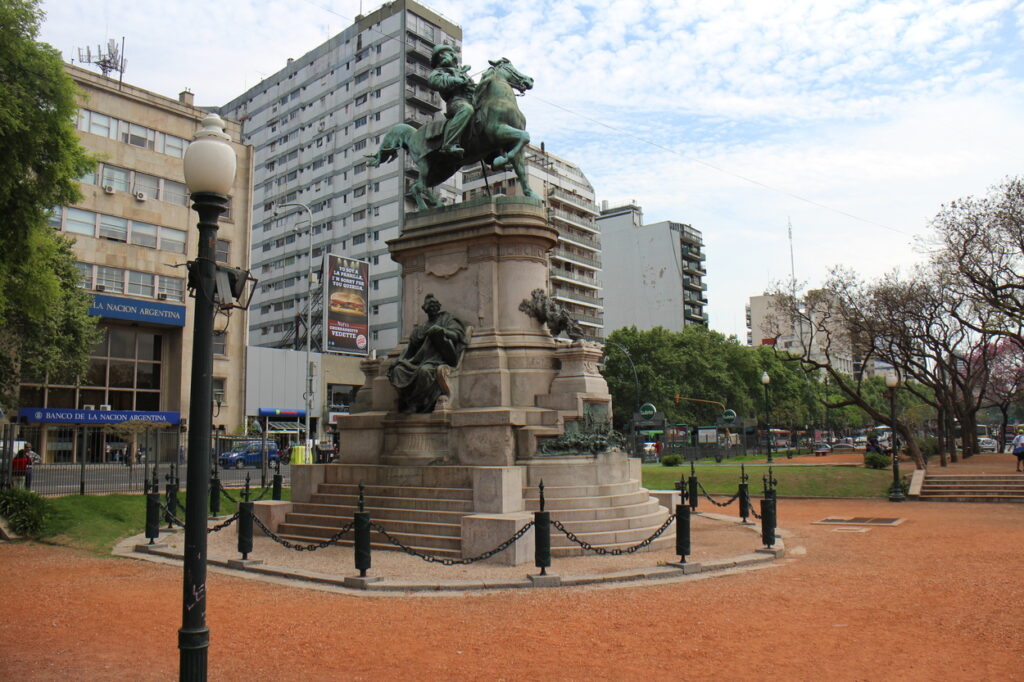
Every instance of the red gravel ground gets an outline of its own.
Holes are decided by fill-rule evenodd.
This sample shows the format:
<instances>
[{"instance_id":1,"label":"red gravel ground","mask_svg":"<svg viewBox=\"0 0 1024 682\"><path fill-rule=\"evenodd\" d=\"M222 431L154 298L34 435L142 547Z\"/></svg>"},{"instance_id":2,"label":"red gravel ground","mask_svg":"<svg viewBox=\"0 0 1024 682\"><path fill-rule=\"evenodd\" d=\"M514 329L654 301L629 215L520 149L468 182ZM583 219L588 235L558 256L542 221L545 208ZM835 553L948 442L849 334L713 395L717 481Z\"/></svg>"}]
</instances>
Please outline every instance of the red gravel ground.
<instances>
[{"instance_id":1,"label":"red gravel ground","mask_svg":"<svg viewBox=\"0 0 1024 682\"><path fill-rule=\"evenodd\" d=\"M428 596L373 596L341 594L253 581L213 572L209 573L210 680L479 679L938 680L1024 680L1024 505L780 500L779 513L789 557L769 567L683 582L634 584L602 589L561 588ZM0 678L12 680L165 680L177 677L177 631L181 618L181 568L113 558L97 558L69 549L32 544L0 545L0 579L5 587L0 625ZM828 517L897 516L907 519L902 525L850 532L812 523Z\"/></svg>"}]
</instances>

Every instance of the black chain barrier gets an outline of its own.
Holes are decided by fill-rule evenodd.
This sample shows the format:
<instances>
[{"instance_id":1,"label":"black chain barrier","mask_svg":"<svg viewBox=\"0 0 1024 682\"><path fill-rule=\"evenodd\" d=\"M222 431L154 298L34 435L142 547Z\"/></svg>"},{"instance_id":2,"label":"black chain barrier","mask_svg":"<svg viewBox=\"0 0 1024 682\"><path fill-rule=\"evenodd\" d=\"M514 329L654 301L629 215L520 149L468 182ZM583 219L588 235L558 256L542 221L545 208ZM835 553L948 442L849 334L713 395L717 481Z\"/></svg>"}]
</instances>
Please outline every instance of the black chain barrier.
<instances>
[{"instance_id":1,"label":"black chain barrier","mask_svg":"<svg viewBox=\"0 0 1024 682\"><path fill-rule=\"evenodd\" d=\"M710 493L706 490L702 484L698 480L698 487L705 498L713 504L719 507L726 507L739 498L740 492L738 491L724 502L719 502L714 499Z\"/></svg>"},{"instance_id":2,"label":"black chain barrier","mask_svg":"<svg viewBox=\"0 0 1024 682\"><path fill-rule=\"evenodd\" d=\"M372 520L369 524L390 542L408 554L418 557L430 563L439 563L446 566L461 565L467 565L487 559L503 551L520 539L528 530L534 526L534 521L529 522L508 539L493 549L483 553L476 557L458 559L449 557L441 557L422 553L406 545L392 535L384 528Z\"/></svg>"},{"instance_id":3,"label":"black chain barrier","mask_svg":"<svg viewBox=\"0 0 1024 682\"><path fill-rule=\"evenodd\" d=\"M347 524L340 529L336 534L325 540L317 543L312 543L304 545L299 543L293 543L278 536L269 529L255 515L252 517L254 523L275 542L289 549L297 551L315 551L337 543L342 536L352 530L354 526L354 521Z\"/></svg>"},{"instance_id":4,"label":"black chain barrier","mask_svg":"<svg viewBox=\"0 0 1024 682\"><path fill-rule=\"evenodd\" d=\"M564 527L560 521L553 519L549 523L564 534L571 541L588 551L594 552L600 555L607 555L618 556L624 554L631 554L650 545L656 539L675 521L675 515L670 515L661 526L649 537L637 544L626 548L618 548L608 549L600 547L595 547L580 539L573 533Z\"/></svg>"},{"instance_id":5,"label":"black chain barrier","mask_svg":"<svg viewBox=\"0 0 1024 682\"><path fill-rule=\"evenodd\" d=\"M185 527L185 523L176 517L176 515L171 511L167 505L161 503L160 507L163 513L163 518L170 524L176 525L184 529Z\"/></svg>"},{"instance_id":6,"label":"black chain barrier","mask_svg":"<svg viewBox=\"0 0 1024 682\"><path fill-rule=\"evenodd\" d=\"M235 514L223 522L207 529L208 533L218 532L223 529L229 526L239 518L240 513L236 512Z\"/></svg>"},{"instance_id":7,"label":"black chain barrier","mask_svg":"<svg viewBox=\"0 0 1024 682\"><path fill-rule=\"evenodd\" d=\"M239 500L235 499L228 491L228 489L224 487L223 482L218 481L218 484L222 493L227 497L229 501L235 504L239 504ZM262 488L262 491L258 497L251 501L255 502L260 501L266 496L267 492L272 491L271 487Z\"/></svg>"}]
</instances>

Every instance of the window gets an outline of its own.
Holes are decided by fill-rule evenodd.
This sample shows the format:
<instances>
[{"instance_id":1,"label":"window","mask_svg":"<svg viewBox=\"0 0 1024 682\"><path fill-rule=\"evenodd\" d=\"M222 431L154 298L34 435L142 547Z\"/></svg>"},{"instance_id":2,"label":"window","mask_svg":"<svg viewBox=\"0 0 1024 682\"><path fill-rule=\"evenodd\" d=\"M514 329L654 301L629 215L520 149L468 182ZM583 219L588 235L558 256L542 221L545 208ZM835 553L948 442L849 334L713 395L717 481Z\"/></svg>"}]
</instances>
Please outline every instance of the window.
<instances>
[{"instance_id":1,"label":"window","mask_svg":"<svg viewBox=\"0 0 1024 682\"><path fill-rule=\"evenodd\" d=\"M353 246L364 243L365 239L365 235L361 234L353 235L352 242Z\"/></svg>"},{"instance_id":2,"label":"window","mask_svg":"<svg viewBox=\"0 0 1024 682\"><path fill-rule=\"evenodd\" d=\"M164 191L161 198L165 201L176 204L186 206L188 205L188 192L186 184L164 179Z\"/></svg>"},{"instance_id":3,"label":"window","mask_svg":"<svg viewBox=\"0 0 1024 682\"><path fill-rule=\"evenodd\" d=\"M213 352L217 355L226 355L226 345L227 331L222 332L215 332L213 335Z\"/></svg>"},{"instance_id":4,"label":"window","mask_svg":"<svg viewBox=\"0 0 1024 682\"><path fill-rule=\"evenodd\" d=\"M105 291L116 293L124 293L124 275L125 271L122 269L103 266L98 266L96 283L97 287L103 286Z\"/></svg>"},{"instance_id":5,"label":"window","mask_svg":"<svg viewBox=\"0 0 1024 682\"><path fill-rule=\"evenodd\" d=\"M168 134L164 136L164 153L178 158L182 158L188 143L185 139Z\"/></svg>"},{"instance_id":6,"label":"window","mask_svg":"<svg viewBox=\"0 0 1024 682\"><path fill-rule=\"evenodd\" d=\"M92 288L92 273L93 267L89 264L78 262L75 263L76 267L79 273L79 286L89 289Z\"/></svg>"},{"instance_id":7,"label":"window","mask_svg":"<svg viewBox=\"0 0 1024 682\"><path fill-rule=\"evenodd\" d=\"M130 243L153 248L157 248L157 226L149 224L133 221L131 228Z\"/></svg>"},{"instance_id":8,"label":"window","mask_svg":"<svg viewBox=\"0 0 1024 682\"><path fill-rule=\"evenodd\" d=\"M354 127L357 129L367 124L367 116L362 116L354 120Z\"/></svg>"},{"instance_id":9,"label":"window","mask_svg":"<svg viewBox=\"0 0 1024 682\"><path fill-rule=\"evenodd\" d=\"M116 125L115 120L105 115L94 112L89 112L89 123L88 132L105 137L112 137L114 129Z\"/></svg>"},{"instance_id":10,"label":"window","mask_svg":"<svg viewBox=\"0 0 1024 682\"><path fill-rule=\"evenodd\" d=\"M142 193L146 199L159 199L159 188L160 178L135 171L134 178L133 189L135 193Z\"/></svg>"},{"instance_id":11,"label":"window","mask_svg":"<svg viewBox=\"0 0 1024 682\"><path fill-rule=\"evenodd\" d=\"M128 221L122 218L100 214L99 236L118 241L127 241L128 231Z\"/></svg>"},{"instance_id":12,"label":"window","mask_svg":"<svg viewBox=\"0 0 1024 682\"><path fill-rule=\"evenodd\" d=\"M171 251L178 253L186 253L186 232L184 231L165 227L161 227L159 232L160 234L160 249Z\"/></svg>"},{"instance_id":13,"label":"window","mask_svg":"<svg viewBox=\"0 0 1024 682\"><path fill-rule=\"evenodd\" d=\"M214 377L212 380L212 399L220 404L224 404L226 392L225 391L226 379Z\"/></svg>"},{"instance_id":14,"label":"window","mask_svg":"<svg viewBox=\"0 0 1024 682\"><path fill-rule=\"evenodd\" d=\"M129 172L128 170L104 164L102 168L101 183L104 187L111 187L117 191L128 191L129 187Z\"/></svg>"},{"instance_id":15,"label":"window","mask_svg":"<svg viewBox=\"0 0 1024 682\"><path fill-rule=\"evenodd\" d=\"M223 263L230 263L230 242L225 240L218 239L216 243L216 252L215 261Z\"/></svg>"},{"instance_id":16,"label":"window","mask_svg":"<svg viewBox=\"0 0 1024 682\"><path fill-rule=\"evenodd\" d=\"M368 70L358 74L354 77L354 84L359 84L367 80L369 76L369 70Z\"/></svg>"},{"instance_id":17,"label":"window","mask_svg":"<svg viewBox=\"0 0 1024 682\"><path fill-rule=\"evenodd\" d=\"M121 128L122 131L121 136L122 141L134 146L150 149L154 148L156 135L154 131L139 125L121 121Z\"/></svg>"},{"instance_id":18,"label":"window","mask_svg":"<svg viewBox=\"0 0 1024 682\"><path fill-rule=\"evenodd\" d=\"M131 271L128 272L128 293L134 295L152 298L154 295L154 282L155 278L153 274Z\"/></svg>"},{"instance_id":19,"label":"window","mask_svg":"<svg viewBox=\"0 0 1024 682\"><path fill-rule=\"evenodd\" d=\"M62 223L62 216L63 210L61 206L57 206L52 209L48 218L48 224L55 229L60 230Z\"/></svg>"},{"instance_id":20,"label":"window","mask_svg":"<svg viewBox=\"0 0 1024 682\"><path fill-rule=\"evenodd\" d=\"M352 216L352 220L357 221L365 219L366 215L366 209L362 209L357 211L353 212Z\"/></svg>"},{"instance_id":21,"label":"window","mask_svg":"<svg viewBox=\"0 0 1024 682\"><path fill-rule=\"evenodd\" d=\"M74 208L68 208L67 212L65 228L66 232L90 236L95 236L95 230L96 214L90 211Z\"/></svg>"},{"instance_id":22,"label":"window","mask_svg":"<svg viewBox=\"0 0 1024 682\"><path fill-rule=\"evenodd\" d=\"M159 277L159 293L165 296L167 300L179 302L183 302L185 289L184 284L184 279L164 276Z\"/></svg>"}]
</instances>

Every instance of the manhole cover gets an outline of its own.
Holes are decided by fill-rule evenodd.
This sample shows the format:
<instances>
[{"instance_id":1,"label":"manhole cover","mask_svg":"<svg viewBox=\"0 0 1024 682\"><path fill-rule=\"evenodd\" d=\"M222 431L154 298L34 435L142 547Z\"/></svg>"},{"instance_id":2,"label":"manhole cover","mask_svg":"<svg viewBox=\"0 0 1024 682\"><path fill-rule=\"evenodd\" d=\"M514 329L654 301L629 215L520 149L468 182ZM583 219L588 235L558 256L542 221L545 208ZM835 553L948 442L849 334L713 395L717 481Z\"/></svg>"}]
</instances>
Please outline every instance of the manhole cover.
<instances>
[{"instance_id":1,"label":"manhole cover","mask_svg":"<svg viewBox=\"0 0 1024 682\"><path fill-rule=\"evenodd\" d=\"M816 524L835 525L854 525L877 526L893 526L901 524L906 519L900 518L872 517L863 517L841 518L829 517L814 523Z\"/></svg>"}]
</instances>

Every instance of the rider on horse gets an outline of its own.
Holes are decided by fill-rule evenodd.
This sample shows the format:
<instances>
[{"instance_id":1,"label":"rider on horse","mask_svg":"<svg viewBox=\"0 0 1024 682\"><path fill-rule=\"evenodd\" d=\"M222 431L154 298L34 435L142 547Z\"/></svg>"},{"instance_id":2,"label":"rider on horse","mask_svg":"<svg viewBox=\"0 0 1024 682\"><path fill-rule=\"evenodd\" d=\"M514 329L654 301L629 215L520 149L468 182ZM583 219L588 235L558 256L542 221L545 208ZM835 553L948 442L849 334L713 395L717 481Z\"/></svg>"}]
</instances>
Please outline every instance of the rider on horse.
<instances>
[{"instance_id":1,"label":"rider on horse","mask_svg":"<svg viewBox=\"0 0 1024 682\"><path fill-rule=\"evenodd\" d=\"M432 52L431 63L433 69L428 79L430 86L439 93L447 105L443 142L440 152L461 157L465 150L459 144L462 133L472 118L474 111L472 102L475 92L476 85L468 74L469 66L459 66L457 55L452 47L444 44L435 46Z\"/></svg>"}]
</instances>

